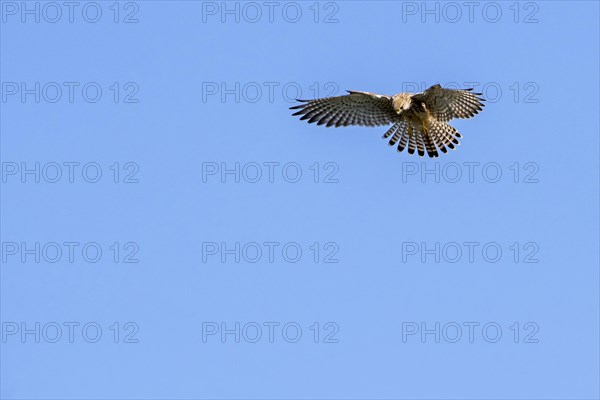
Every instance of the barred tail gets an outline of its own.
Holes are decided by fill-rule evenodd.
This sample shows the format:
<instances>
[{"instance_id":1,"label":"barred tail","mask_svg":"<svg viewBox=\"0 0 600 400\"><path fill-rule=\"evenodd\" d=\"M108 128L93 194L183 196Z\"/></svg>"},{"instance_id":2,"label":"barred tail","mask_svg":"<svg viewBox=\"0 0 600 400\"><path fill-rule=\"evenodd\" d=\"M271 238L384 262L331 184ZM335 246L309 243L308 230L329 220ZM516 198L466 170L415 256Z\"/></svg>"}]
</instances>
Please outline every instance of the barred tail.
<instances>
[{"instance_id":1,"label":"barred tail","mask_svg":"<svg viewBox=\"0 0 600 400\"><path fill-rule=\"evenodd\" d=\"M382 138L389 139L388 145L393 146L397 145L397 150L401 152L408 147L408 153L412 155L416 152L420 156L424 156L426 152L430 158L440 157L436 145L443 153L447 153L446 146L454 149L454 144L458 144L456 137L460 137L460 134L448 124L435 122L427 132L423 132L422 126L415 126L406 121L399 121L386 131Z\"/></svg>"},{"instance_id":2,"label":"barred tail","mask_svg":"<svg viewBox=\"0 0 600 400\"><path fill-rule=\"evenodd\" d=\"M416 133L412 126L410 125L409 124L408 131L408 153L411 154L411 155L415 153L416 147L416 139L415 135Z\"/></svg>"},{"instance_id":3,"label":"barred tail","mask_svg":"<svg viewBox=\"0 0 600 400\"><path fill-rule=\"evenodd\" d=\"M395 124L389 129L385 133L382 137L383 139L390 137L391 135L393 140L393 137L392 135L394 135L401 125L403 123L399 122Z\"/></svg>"},{"instance_id":4,"label":"barred tail","mask_svg":"<svg viewBox=\"0 0 600 400\"><path fill-rule=\"evenodd\" d=\"M406 121L400 121L393 125L383 136L384 139L390 138L388 143L391 147L398 143L397 151L402 152L408 145L408 150L409 154L414 154L416 151L420 156L424 156L426 151L430 157L438 157L438 153L434 141L431 136L423 132L420 126L414 126Z\"/></svg>"},{"instance_id":5,"label":"barred tail","mask_svg":"<svg viewBox=\"0 0 600 400\"><path fill-rule=\"evenodd\" d=\"M453 150L459 143L458 138L462 137L457 130L453 127L446 123L435 121L437 122L432 123L429 132L442 152L446 153L445 146Z\"/></svg>"},{"instance_id":6,"label":"barred tail","mask_svg":"<svg viewBox=\"0 0 600 400\"><path fill-rule=\"evenodd\" d=\"M400 140L402 144L402 142L407 134L408 130L408 125L405 121L400 121L395 124L384 134L382 138L387 138L391 136L388 145L393 146Z\"/></svg>"}]
</instances>

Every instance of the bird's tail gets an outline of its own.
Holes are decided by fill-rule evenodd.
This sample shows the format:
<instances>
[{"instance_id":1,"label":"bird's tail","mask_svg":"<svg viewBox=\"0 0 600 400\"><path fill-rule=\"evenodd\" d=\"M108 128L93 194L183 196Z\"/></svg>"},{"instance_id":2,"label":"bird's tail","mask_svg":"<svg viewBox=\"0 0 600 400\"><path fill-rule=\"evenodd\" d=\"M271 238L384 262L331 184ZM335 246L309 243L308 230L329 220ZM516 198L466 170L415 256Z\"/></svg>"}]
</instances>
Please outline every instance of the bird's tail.
<instances>
[{"instance_id":1,"label":"bird's tail","mask_svg":"<svg viewBox=\"0 0 600 400\"><path fill-rule=\"evenodd\" d=\"M459 144L458 138L462 137L458 131L453 127L446 123L442 122L435 121L430 125L429 133L433 139L440 150L444 153L448 152L447 151L446 147L453 149Z\"/></svg>"},{"instance_id":2,"label":"bird's tail","mask_svg":"<svg viewBox=\"0 0 600 400\"><path fill-rule=\"evenodd\" d=\"M420 156L424 156L425 151L430 158L438 157L438 152L435 146L438 142L435 135L432 135L431 130L424 132L422 127L413 125L405 121L400 121L391 127L383 136L383 138L391 137L388 144L393 147L398 142L397 150L401 152L408 146L408 154L414 154L415 150ZM445 148L439 147L444 152L446 152Z\"/></svg>"},{"instance_id":3,"label":"bird's tail","mask_svg":"<svg viewBox=\"0 0 600 400\"><path fill-rule=\"evenodd\" d=\"M388 145L393 146L400 141L398 145L398 151L403 151L407 145L409 141L409 123L404 121L400 121L395 124L381 137L385 139L391 136ZM411 147L413 150L412 152L414 153L414 142Z\"/></svg>"}]
</instances>

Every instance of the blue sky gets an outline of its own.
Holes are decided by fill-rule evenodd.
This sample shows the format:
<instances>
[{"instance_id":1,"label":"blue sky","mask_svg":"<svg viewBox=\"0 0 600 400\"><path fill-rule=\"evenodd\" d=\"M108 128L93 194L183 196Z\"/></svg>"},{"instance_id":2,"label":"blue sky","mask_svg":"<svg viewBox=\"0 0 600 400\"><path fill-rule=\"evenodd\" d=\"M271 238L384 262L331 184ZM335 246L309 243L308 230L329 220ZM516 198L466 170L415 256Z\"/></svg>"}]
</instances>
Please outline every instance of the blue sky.
<instances>
[{"instance_id":1,"label":"blue sky","mask_svg":"<svg viewBox=\"0 0 600 400\"><path fill-rule=\"evenodd\" d=\"M237 2L163 1L75 3L1 2L1 12L1 291L1 398L22 398L399 398L599 398L598 157L599 11L597 2L364 2ZM488 99L485 110L473 119L451 121L464 137L458 149L433 160L396 152L380 138L387 128L323 128L290 117L293 99L343 94L346 89L388 94L423 89L436 83L451 87L473 87Z\"/></svg>"}]
</instances>

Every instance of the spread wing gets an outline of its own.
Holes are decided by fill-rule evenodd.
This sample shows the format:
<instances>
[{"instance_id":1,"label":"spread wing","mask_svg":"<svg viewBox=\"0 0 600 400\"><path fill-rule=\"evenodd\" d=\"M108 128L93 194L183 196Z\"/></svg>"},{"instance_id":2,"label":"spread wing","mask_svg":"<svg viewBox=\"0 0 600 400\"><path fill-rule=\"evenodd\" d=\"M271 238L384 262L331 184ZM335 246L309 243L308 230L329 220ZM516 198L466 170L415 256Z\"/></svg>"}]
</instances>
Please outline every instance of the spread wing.
<instances>
[{"instance_id":1,"label":"spread wing","mask_svg":"<svg viewBox=\"0 0 600 400\"><path fill-rule=\"evenodd\" d=\"M454 118L470 118L477 114L484 106L483 101L485 101L481 93L473 93L471 89L460 90L456 89L447 89L443 88L439 85L435 85L422 92L413 96L413 100L422 101L435 119L441 122L446 122Z\"/></svg>"},{"instance_id":2,"label":"spread wing","mask_svg":"<svg viewBox=\"0 0 600 400\"><path fill-rule=\"evenodd\" d=\"M335 126L336 127L352 125L367 126L376 126L387 125L397 121L398 115L394 110L392 104L391 96L373 94L368 92L348 91L348 95L311 100L299 100L302 104L289 108L295 110L299 110L292 115L302 115L301 120L308 120L309 123L317 122L317 125L321 125L326 124L327 127Z\"/></svg>"}]
</instances>

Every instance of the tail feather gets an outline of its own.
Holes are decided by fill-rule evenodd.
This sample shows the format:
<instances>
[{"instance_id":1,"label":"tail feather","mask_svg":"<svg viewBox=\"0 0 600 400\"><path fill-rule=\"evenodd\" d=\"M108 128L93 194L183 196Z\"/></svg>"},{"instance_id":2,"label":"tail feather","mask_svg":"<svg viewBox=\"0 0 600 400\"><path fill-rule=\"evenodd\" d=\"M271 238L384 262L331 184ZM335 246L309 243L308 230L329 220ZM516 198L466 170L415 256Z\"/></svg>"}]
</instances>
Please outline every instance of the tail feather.
<instances>
[{"instance_id":1,"label":"tail feather","mask_svg":"<svg viewBox=\"0 0 600 400\"><path fill-rule=\"evenodd\" d=\"M401 126L399 126L389 142L390 147L391 146L393 146L396 144L403 134L403 130Z\"/></svg>"},{"instance_id":2,"label":"tail feather","mask_svg":"<svg viewBox=\"0 0 600 400\"><path fill-rule=\"evenodd\" d=\"M435 136L438 142L438 148L439 146L442 151L445 151L441 148L444 147L445 149L444 145L451 149L455 149L453 144L440 130L436 129L432 129L431 128L430 133Z\"/></svg>"},{"instance_id":3,"label":"tail feather","mask_svg":"<svg viewBox=\"0 0 600 400\"><path fill-rule=\"evenodd\" d=\"M423 133L419 130L415 129L415 133L414 134L416 139L418 155L423 157L425 153L425 149L423 137Z\"/></svg>"},{"instance_id":4,"label":"tail feather","mask_svg":"<svg viewBox=\"0 0 600 400\"><path fill-rule=\"evenodd\" d=\"M408 127L404 130L397 148L398 152L401 152L407 147L408 143L409 136L408 133Z\"/></svg>"},{"instance_id":5,"label":"tail feather","mask_svg":"<svg viewBox=\"0 0 600 400\"><path fill-rule=\"evenodd\" d=\"M446 123L438 122L432 123L431 130L430 129L431 134L436 136L439 142L451 149L454 149L455 145L459 144L458 138L462 137L455 128Z\"/></svg>"},{"instance_id":6,"label":"tail feather","mask_svg":"<svg viewBox=\"0 0 600 400\"><path fill-rule=\"evenodd\" d=\"M443 153L447 153L447 150L444 144L444 142L442 138L437 134L437 131L431 130L428 131L428 132L431 139L437 147Z\"/></svg>"},{"instance_id":7,"label":"tail feather","mask_svg":"<svg viewBox=\"0 0 600 400\"><path fill-rule=\"evenodd\" d=\"M405 121L400 121L395 124L384 134L382 138L390 138L388 145L393 146L400 141L399 147L402 146L402 142L407 134L408 129L408 125ZM404 148L405 144L401 147Z\"/></svg>"},{"instance_id":8,"label":"tail feather","mask_svg":"<svg viewBox=\"0 0 600 400\"><path fill-rule=\"evenodd\" d=\"M430 129L424 132L421 126L414 126L407 121L399 121L393 125L383 134L382 138L389 139L388 143L391 147L397 145L398 152L401 152L408 147L408 153L412 155L416 153L421 156L427 155L432 158L439 157L438 149L443 153L447 153L448 149L454 149L455 145L459 144L458 138L462 137L453 127L445 123L436 121L430 124Z\"/></svg>"},{"instance_id":9,"label":"tail feather","mask_svg":"<svg viewBox=\"0 0 600 400\"><path fill-rule=\"evenodd\" d=\"M416 140L415 136L416 132L414 130L412 126L409 126L408 131L408 137L409 141L408 146L408 153L412 155L413 154L415 153L416 147Z\"/></svg>"},{"instance_id":10,"label":"tail feather","mask_svg":"<svg viewBox=\"0 0 600 400\"><path fill-rule=\"evenodd\" d=\"M437 157L439 156L434 141L428 132L427 133L423 133L423 137L428 156L432 158Z\"/></svg>"},{"instance_id":11,"label":"tail feather","mask_svg":"<svg viewBox=\"0 0 600 400\"><path fill-rule=\"evenodd\" d=\"M389 137L395 134L395 133L398 129L400 125L400 123L396 123L386 131L382 137L384 139Z\"/></svg>"}]
</instances>

